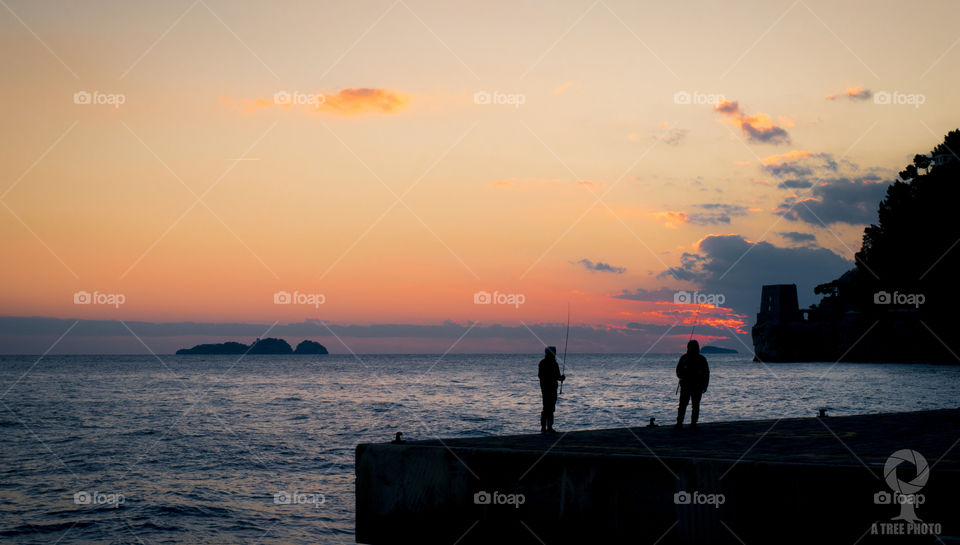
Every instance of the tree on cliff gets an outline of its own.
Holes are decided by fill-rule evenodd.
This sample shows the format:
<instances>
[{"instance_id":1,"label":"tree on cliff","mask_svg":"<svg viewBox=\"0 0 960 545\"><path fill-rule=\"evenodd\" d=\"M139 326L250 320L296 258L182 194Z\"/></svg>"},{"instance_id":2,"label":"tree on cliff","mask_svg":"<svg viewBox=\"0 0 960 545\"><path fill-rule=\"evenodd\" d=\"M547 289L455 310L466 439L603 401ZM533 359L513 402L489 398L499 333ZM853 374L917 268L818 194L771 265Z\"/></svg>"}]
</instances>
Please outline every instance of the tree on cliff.
<instances>
[{"instance_id":1,"label":"tree on cliff","mask_svg":"<svg viewBox=\"0 0 960 545\"><path fill-rule=\"evenodd\" d=\"M857 268L861 270L858 276L879 288L929 290L931 295L946 296L960 265L960 253L955 247L960 239L960 160L953 154L953 150L960 150L960 130L954 130L931 152L934 157L943 156L943 163L930 169L922 175L918 169L930 167L930 159L917 155L911 165L900 172L900 178L888 187L886 197L880 204L878 212L878 223L865 228L862 247L856 255Z\"/></svg>"},{"instance_id":2,"label":"tree on cliff","mask_svg":"<svg viewBox=\"0 0 960 545\"><path fill-rule=\"evenodd\" d=\"M955 314L960 306L960 294L954 280L960 271L960 159L955 152L960 152L960 130L953 130L927 155L916 155L912 163L899 172L899 178L889 186L878 210L878 222L865 228L861 250L856 253L856 269L836 280L817 286L815 293L826 295L819 307L839 312L853 310L866 315L887 316L896 310L898 320L918 321L950 346L951 351L960 353L960 342L954 340ZM897 301L878 304L877 293L922 295L923 304L897 305Z\"/></svg>"}]
</instances>

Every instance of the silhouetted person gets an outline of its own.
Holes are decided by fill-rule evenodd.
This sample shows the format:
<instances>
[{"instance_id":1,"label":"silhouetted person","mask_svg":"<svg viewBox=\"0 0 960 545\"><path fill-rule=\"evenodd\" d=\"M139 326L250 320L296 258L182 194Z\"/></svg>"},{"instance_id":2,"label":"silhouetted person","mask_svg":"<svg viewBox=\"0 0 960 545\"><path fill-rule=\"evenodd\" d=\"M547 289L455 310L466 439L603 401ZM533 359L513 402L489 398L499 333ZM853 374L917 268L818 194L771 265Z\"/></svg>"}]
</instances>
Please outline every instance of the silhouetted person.
<instances>
[{"instance_id":1,"label":"silhouetted person","mask_svg":"<svg viewBox=\"0 0 960 545\"><path fill-rule=\"evenodd\" d=\"M542 394L543 404L543 410L541 414L541 433L551 432L555 432L553 425L555 408L557 400L557 395L558 381L565 381L565 376L560 373L559 366L556 357L556 347L550 346L545 348L545 357L539 362L538 371L538 375Z\"/></svg>"},{"instance_id":2,"label":"silhouetted person","mask_svg":"<svg viewBox=\"0 0 960 545\"><path fill-rule=\"evenodd\" d=\"M701 396L707 389L709 381L709 368L706 358L700 354L699 343L695 340L690 340L687 345L687 353L681 357L676 368L676 374L680 381L680 397L676 427L681 429L687 406L692 399L691 428L696 427L699 415Z\"/></svg>"}]
</instances>

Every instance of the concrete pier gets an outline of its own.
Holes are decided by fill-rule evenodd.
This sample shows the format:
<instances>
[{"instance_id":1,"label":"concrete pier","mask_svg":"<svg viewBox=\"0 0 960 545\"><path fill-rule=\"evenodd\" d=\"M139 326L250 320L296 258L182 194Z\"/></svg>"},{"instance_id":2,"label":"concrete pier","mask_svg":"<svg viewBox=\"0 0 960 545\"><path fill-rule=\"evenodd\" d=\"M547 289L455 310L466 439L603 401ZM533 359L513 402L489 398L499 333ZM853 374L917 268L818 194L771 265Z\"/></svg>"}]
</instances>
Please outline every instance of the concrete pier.
<instances>
[{"instance_id":1,"label":"concrete pier","mask_svg":"<svg viewBox=\"0 0 960 545\"><path fill-rule=\"evenodd\" d=\"M960 533L960 409L920 412L701 424L696 430L640 427L512 436L413 441L402 444L360 444L356 450L356 535L358 543L484 544L531 543L768 543L952 543ZM892 481L885 476L885 465L894 468ZM915 521L892 520L904 513ZM920 453L925 463L908 452Z\"/></svg>"}]
</instances>

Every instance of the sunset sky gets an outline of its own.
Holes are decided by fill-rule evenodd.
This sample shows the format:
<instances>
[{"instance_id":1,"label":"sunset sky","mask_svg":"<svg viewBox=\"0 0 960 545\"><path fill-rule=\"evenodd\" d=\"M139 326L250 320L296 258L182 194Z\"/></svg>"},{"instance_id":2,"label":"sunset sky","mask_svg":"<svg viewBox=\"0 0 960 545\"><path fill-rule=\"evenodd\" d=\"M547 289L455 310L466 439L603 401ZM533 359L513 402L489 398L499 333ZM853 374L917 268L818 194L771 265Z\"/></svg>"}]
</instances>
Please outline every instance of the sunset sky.
<instances>
[{"instance_id":1,"label":"sunset sky","mask_svg":"<svg viewBox=\"0 0 960 545\"><path fill-rule=\"evenodd\" d=\"M140 324L118 334L68 332L51 352L170 352L188 340L250 340L258 335L242 328L157 332L144 323L250 324L297 342L309 336L338 352L537 351L542 340L556 345L569 302L577 329L570 350L664 352L679 349L697 319L703 340L745 352L763 283L798 283L802 305L814 302L812 288L850 269L865 225L876 221L876 206L899 169L960 125L958 3L873 1L631 2L613 0L545 2L248 2L244 1L82 2L1 0L0 9L2 145L0 149L0 353L43 353L78 319ZM677 289L722 297L719 307L674 303ZM478 291L500 296L490 304L477 304ZM289 328L308 320L317 332ZM32 323L26 317L59 318Z\"/></svg>"}]
</instances>

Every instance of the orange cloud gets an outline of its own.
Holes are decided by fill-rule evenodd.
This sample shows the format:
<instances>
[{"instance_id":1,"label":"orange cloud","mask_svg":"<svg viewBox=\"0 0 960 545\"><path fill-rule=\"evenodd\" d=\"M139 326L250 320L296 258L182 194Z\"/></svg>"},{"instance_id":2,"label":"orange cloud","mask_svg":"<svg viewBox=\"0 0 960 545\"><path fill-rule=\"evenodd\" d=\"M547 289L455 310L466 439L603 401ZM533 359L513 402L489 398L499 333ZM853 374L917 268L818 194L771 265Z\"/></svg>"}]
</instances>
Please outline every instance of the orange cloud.
<instances>
[{"instance_id":1,"label":"orange cloud","mask_svg":"<svg viewBox=\"0 0 960 545\"><path fill-rule=\"evenodd\" d=\"M793 126L793 122L787 118L780 116L778 124L773 122L769 115L762 113L747 115L740 107L738 102L734 101L723 100L712 106L715 111L727 117L722 121L737 127L746 134L750 141L775 144L790 143L789 133L782 126Z\"/></svg>"},{"instance_id":2,"label":"orange cloud","mask_svg":"<svg viewBox=\"0 0 960 545\"><path fill-rule=\"evenodd\" d=\"M794 161L801 159L810 157L813 153L811 151L803 150L793 150L784 154L778 154L770 155L762 159L761 163L766 166L776 165Z\"/></svg>"},{"instance_id":3,"label":"orange cloud","mask_svg":"<svg viewBox=\"0 0 960 545\"><path fill-rule=\"evenodd\" d=\"M776 127L776 125L768 115L763 113L760 113L752 115L744 115L726 120L726 122L743 129L748 125L759 130L766 130Z\"/></svg>"},{"instance_id":4,"label":"orange cloud","mask_svg":"<svg viewBox=\"0 0 960 545\"><path fill-rule=\"evenodd\" d=\"M380 113L393 113L406 107L409 103L409 97L405 95L386 89L356 88L345 88L335 95L327 96L323 105L344 114L351 114L371 112Z\"/></svg>"},{"instance_id":5,"label":"orange cloud","mask_svg":"<svg viewBox=\"0 0 960 545\"><path fill-rule=\"evenodd\" d=\"M636 310L631 314L637 321L664 325L671 324L684 328L696 324L712 327L718 329L729 328L741 334L747 334L746 325L746 316L737 314L733 309L710 304L696 305L675 303L670 301L640 301L635 304L653 308ZM628 329L630 325L624 326L608 324L607 327L618 329ZM706 335L698 334L700 339L711 338Z\"/></svg>"},{"instance_id":6,"label":"orange cloud","mask_svg":"<svg viewBox=\"0 0 960 545\"><path fill-rule=\"evenodd\" d=\"M681 211L666 211L664 212L658 212L649 214L650 217L663 222L664 227L672 229L676 229L683 224L690 221L689 215L685 212Z\"/></svg>"},{"instance_id":7,"label":"orange cloud","mask_svg":"<svg viewBox=\"0 0 960 545\"><path fill-rule=\"evenodd\" d=\"M873 96L872 90L864 89L859 86L855 86L846 89L843 93L843 96L851 100L867 100ZM834 94L826 95L826 100L835 100L841 96Z\"/></svg>"},{"instance_id":8,"label":"orange cloud","mask_svg":"<svg viewBox=\"0 0 960 545\"><path fill-rule=\"evenodd\" d=\"M555 95L559 95L561 94L573 85L573 81L568 81L553 89L553 94Z\"/></svg>"},{"instance_id":9,"label":"orange cloud","mask_svg":"<svg viewBox=\"0 0 960 545\"><path fill-rule=\"evenodd\" d=\"M395 113L407 107L410 102L409 96L389 89L369 88L346 88L334 93L305 93L298 91L279 91L271 98L258 97L254 99L242 98L221 97L220 102L227 107L237 109L242 113L251 113L262 109L275 107L291 110L295 109L308 112L331 113L342 115L385 114Z\"/></svg>"}]
</instances>

